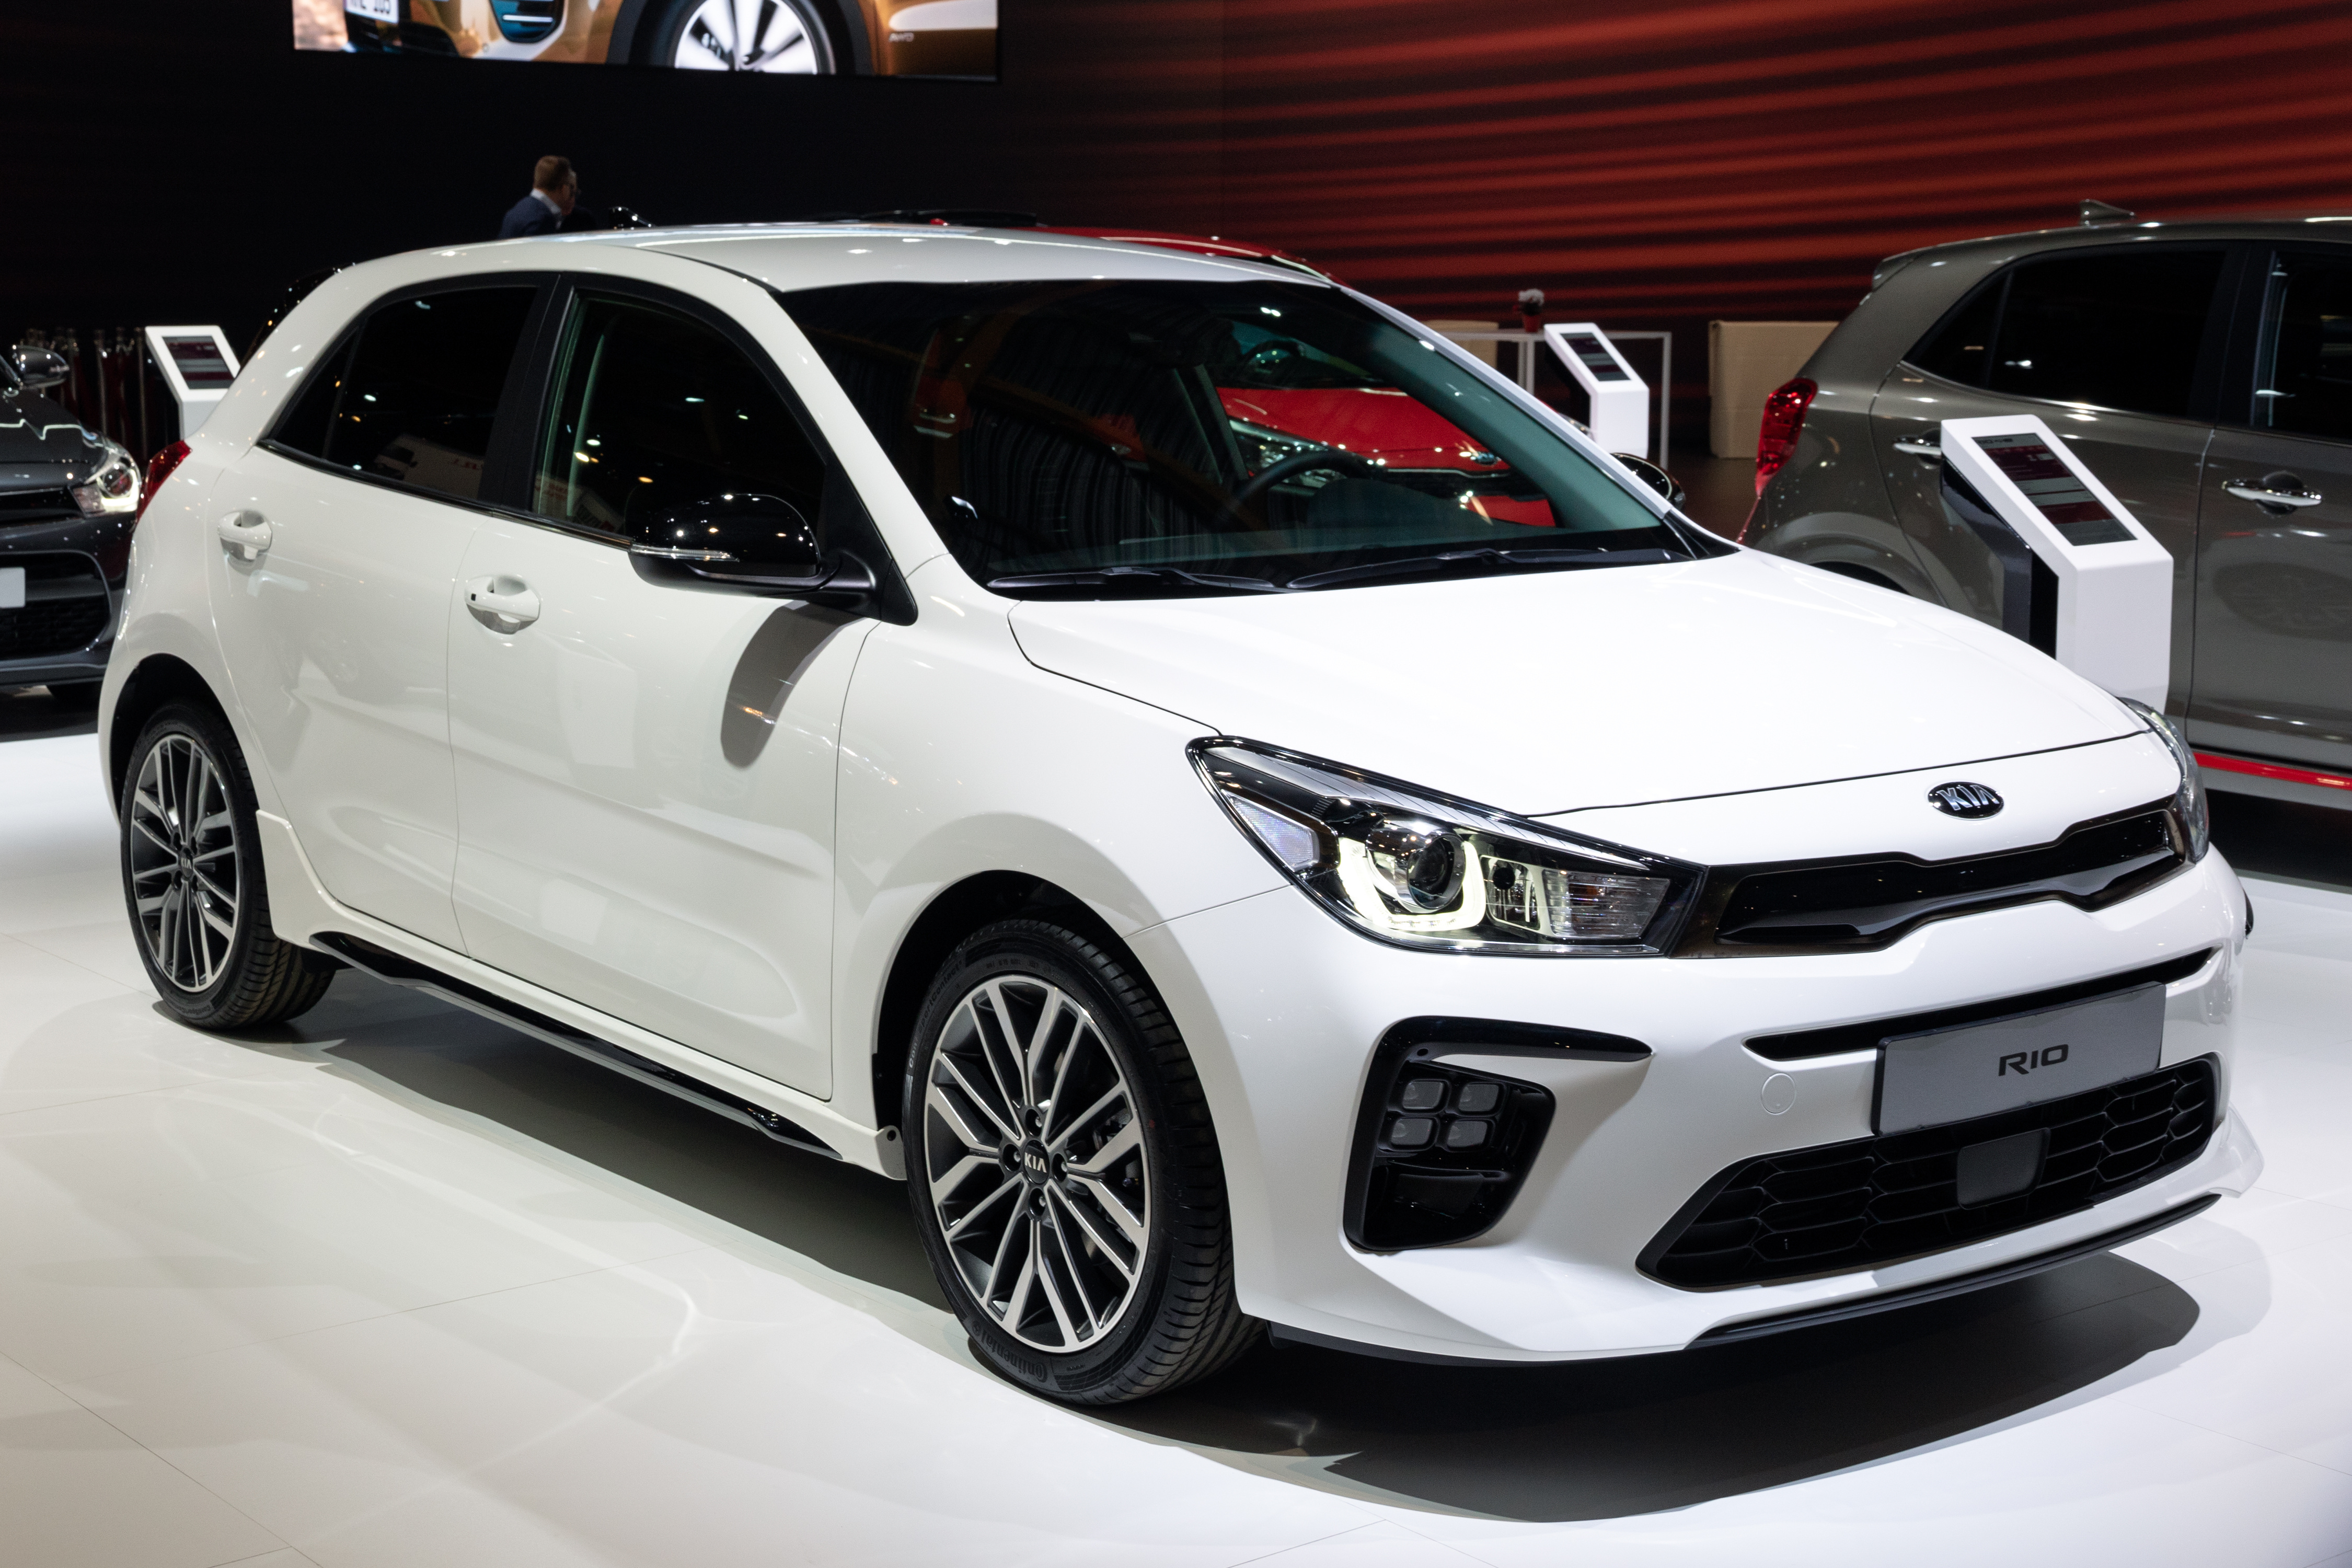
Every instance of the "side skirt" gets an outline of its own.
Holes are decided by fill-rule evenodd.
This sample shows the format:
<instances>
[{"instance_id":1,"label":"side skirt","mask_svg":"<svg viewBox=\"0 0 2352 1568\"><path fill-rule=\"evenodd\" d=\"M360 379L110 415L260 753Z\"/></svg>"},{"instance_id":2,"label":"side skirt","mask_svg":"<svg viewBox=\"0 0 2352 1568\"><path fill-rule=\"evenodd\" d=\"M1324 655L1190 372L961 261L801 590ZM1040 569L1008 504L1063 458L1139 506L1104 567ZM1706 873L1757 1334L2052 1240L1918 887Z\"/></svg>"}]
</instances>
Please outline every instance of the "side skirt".
<instances>
[{"instance_id":1,"label":"side skirt","mask_svg":"<svg viewBox=\"0 0 2352 1568\"><path fill-rule=\"evenodd\" d=\"M379 980L419 991L486 1017L757 1130L778 1142L838 1161L841 1152L783 1116L648 1058L347 933L320 931L310 938L315 945Z\"/></svg>"}]
</instances>

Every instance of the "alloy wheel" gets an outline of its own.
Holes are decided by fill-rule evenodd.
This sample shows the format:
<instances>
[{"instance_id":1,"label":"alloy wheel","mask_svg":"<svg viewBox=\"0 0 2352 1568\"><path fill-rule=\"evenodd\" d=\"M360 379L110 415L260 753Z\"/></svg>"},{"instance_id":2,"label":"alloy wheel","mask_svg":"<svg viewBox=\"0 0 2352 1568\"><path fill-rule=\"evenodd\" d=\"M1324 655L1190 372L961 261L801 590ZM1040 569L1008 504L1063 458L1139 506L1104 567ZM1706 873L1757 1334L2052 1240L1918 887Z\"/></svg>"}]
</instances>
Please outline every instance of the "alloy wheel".
<instances>
[{"instance_id":1,"label":"alloy wheel","mask_svg":"<svg viewBox=\"0 0 2352 1568\"><path fill-rule=\"evenodd\" d=\"M192 736L177 732L163 735L144 756L130 803L131 893L141 935L155 970L183 992L202 992L214 984L226 964L237 933L240 900L236 830L225 781L214 760Z\"/></svg>"},{"instance_id":2,"label":"alloy wheel","mask_svg":"<svg viewBox=\"0 0 2352 1568\"><path fill-rule=\"evenodd\" d=\"M669 64L677 68L764 72L775 74L827 74L831 69L830 50L816 25L802 9L785 0L701 0L678 31Z\"/></svg>"},{"instance_id":3,"label":"alloy wheel","mask_svg":"<svg viewBox=\"0 0 2352 1568\"><path fill-rule=\"evenodd\" d=\"M923 1152L931 1208L958 1275L974 1300L1010 1335L1036 1350L1069 1353L1097 1342L1119 1321L1142 1279L1152 1216L1153 1182L1134 1095L1094 1016L1075 996L1039 978L1009 974L991 979L970 991L949 1015L930 1062L923 1100Z\"/></svg>"}]
</instances>

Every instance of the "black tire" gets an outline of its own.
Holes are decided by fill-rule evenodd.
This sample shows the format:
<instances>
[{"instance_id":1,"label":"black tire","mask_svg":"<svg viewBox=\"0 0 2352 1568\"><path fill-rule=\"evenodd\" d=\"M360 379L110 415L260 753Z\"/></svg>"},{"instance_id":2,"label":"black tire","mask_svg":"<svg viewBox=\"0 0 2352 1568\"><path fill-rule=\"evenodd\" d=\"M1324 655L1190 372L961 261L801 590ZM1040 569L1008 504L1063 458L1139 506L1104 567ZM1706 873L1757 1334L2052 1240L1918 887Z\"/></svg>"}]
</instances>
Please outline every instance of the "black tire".
<instances>
[{"instance_id":1,"label":"black tire","mask_svg":"<svg viewBox=\"0 0 2352 1568\"><path fill-rule=\"evenodd\" d=\"M941 966L919 1018L901 1098L910 1202L928 1257L982 1360L1016 1384L1068 1404L1109 1405L1163 1392L1220 1370L1255 1342L1263 1326L1242 1313L1234 1296L1232 1241L1217 1140L1192 1062L1161 1003L1139 973L1088 939L1045 921L1020 920L993 923L964 940ZM1029 1026L1039 1072L1052 1067L1054 1093L1011 1119L1025 1136L1017 1148L1003 1135L1008 1097L980 1084L980 1100L963 1097L961 1074L994 1037L978 1021L996 1016L976 1001L992 984L1014 1011L1055 989L1084 1011L1042 1015L1069 1019L1068 1030L1017 1022L1008 1039ZM1020 1311L1028 1293L1018 1279L998 1291L996 1276L1030 1250L1026 1241L998 1241L983 1283L974 1283L979 1251L950 1241L948 1227L995 1224L986 1200L961 1195L1003 1189L1012 1185L1004 1233L1026 1224L1053 1311ZM1110 1281L1099 1325L1083 1342L1065 1331L1061 1349L1010 1331L999 1314L1047 1325L1097 1314L1087 1281ZM1118 1227L1088 1217L1107 1215L1111 1178L1123 1170L1129 1215L1141 1203L1141 1247L1129 1255ZM944 1217L932 1184L961 1163L971 1167L946 1204L955 1217ZM1087 1121L1087 1107L1124 1093L1129 1106ZM947 1121L951 1113L987 1129L979 1143ZM1115 1064L1119 1083L1103 1094L1100 1058ZM1067 1162L1046 1147L1058 1136L1081 1158ZM1135 1152L1104 1160L1092 1152L1131 1142ZM935 1081L957 1109L942 1112L929 1092ZM1070 1087L1091 1071L1095 1078L1082 1092ZM996 1145L993 1169L981 1145ZM1074 1175L1089 1163L1102 1173Z\"/></svg>"},{"instance_id":2,"label":"black tire","mask_svg":"<svg viewBox=\"0 0 2352 1568\"><path fill-rule=\"evenodd\" d=\"M639 64L665 67L674 66L682 39L704 0L650 0L638 35L644 41L635 51ZM814 69L807 74L828 75L839 73L844 55L833 28L829 26L817 0L775 0L780 9L792 15L806 34L814 58Z\"/></svg>"},{"instance_id":3,"label":"black tire","mask_svg":"<svg viewBox=\"0 0 2352 1568\"><path fill-rule=\"evenodd\" d=\"M326 993L339 963L280 940L271 930L249 773L235 738L216 711L176 701L152 714L134 744L123 779L120 805L122 880L135 942L151 980L165 1005L189 1025L215 1031L254 1027L289 1020L315 1005ZM188 765L197 756L209 767L218 789L205 785L203 770ZM157 778L196 782L151 790L146 783ZM197 867L211 879L192 879ZM232 836L219 831L224 816Z\"/></svg>"}]
</instances>

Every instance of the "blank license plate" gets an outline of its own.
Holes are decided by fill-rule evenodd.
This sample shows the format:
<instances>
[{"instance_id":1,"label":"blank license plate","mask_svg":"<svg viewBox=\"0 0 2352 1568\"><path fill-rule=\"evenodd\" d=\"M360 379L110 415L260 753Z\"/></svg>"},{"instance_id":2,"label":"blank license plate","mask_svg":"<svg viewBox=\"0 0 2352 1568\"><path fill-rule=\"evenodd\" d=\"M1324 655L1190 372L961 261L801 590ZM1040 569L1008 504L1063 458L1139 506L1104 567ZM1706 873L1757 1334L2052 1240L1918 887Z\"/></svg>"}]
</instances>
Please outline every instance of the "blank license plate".
<instances>
[{"instance_id":1,"label":"blank license plate","mask_svg":"<svg viewBox=\"0 0 2352 1568\"><path fill-rule=\"evenodd\" d=\"M18 609L26 605L26 569L20 567L0 568L0 609Z\"/></svg>"},{"instance_id":2,"label":"blank license plate","mask_svg":"<svg viewBox=\"0 0 2352 1568\"><path fill-rule=\"evenodd\" d=\"M1949 1029L1887 1037L1884 1040L1874 1120L1875 1131L1886 1133L1973 1118L2052 1100L2156 1070L2159 1064L2163 1034L2164 986L2150 984L2111 995Z\"/></svg>"},{"instance_id":3,"label":"blank license plate","mask_svg":"<svg viewBox=\"0 0 2352 1568\"><path fill-rule=\"evenodd\" d=\"M344 8L348 13L387 24L397 24L399 0L344 0Z\"/></svg>"}]
</instances>

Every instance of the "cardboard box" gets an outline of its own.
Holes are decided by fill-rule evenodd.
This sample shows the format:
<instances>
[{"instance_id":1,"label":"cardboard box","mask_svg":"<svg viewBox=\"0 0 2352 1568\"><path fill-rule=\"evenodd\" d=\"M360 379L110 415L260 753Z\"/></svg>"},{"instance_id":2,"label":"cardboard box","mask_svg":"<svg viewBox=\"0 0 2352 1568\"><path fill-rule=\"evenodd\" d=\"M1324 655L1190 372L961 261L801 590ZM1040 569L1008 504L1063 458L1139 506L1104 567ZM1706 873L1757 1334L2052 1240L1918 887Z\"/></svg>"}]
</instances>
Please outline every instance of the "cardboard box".
<instances>
[{"instance_id":1,"label":"cardboard box","mask_svg":"<svg viewBox=\"0 0 2352 1568\"><path fill-rule=\"evenodd\" d=\"M1795 375L1838 323L1815 321L1712 321L1708 328L1710 450L1718 458L1754 458L1764 402L1774 389Z\"/></svg>"}]
</instances>

